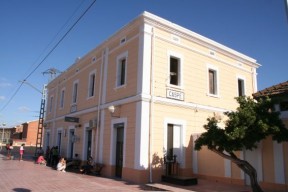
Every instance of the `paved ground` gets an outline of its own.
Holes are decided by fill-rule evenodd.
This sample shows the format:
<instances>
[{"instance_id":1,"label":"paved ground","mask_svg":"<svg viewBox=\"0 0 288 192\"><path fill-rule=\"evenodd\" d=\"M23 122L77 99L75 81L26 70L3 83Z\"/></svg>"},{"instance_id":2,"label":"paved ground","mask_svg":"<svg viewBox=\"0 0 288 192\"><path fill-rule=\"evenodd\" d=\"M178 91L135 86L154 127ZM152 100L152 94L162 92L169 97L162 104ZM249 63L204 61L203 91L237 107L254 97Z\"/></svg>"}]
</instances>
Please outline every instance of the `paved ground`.
<instances>
[{"instance_id":1,"label":"paved ground","mask_svg":"<svg viewBox=\"0 0 288 192\"><path fill-rule=\"evenodd\" d=\"M7 160L3 150L0 154L0 191L3 192L58 192L73 192L118 191L123 191L127 192L132 191L177 191L182 192L186 191L203 192L250 192L249 187L211 182L200 179L198 185L192 186L182 187L170 185L166 183L157 183L144 185L140 185L129 183L116 179L85 175L69 172L58 172L50 167L38 165L34 163L31 156L24 156L24 161L19 161L16 154L14 160Z\"/></svg>"}]
</instances>

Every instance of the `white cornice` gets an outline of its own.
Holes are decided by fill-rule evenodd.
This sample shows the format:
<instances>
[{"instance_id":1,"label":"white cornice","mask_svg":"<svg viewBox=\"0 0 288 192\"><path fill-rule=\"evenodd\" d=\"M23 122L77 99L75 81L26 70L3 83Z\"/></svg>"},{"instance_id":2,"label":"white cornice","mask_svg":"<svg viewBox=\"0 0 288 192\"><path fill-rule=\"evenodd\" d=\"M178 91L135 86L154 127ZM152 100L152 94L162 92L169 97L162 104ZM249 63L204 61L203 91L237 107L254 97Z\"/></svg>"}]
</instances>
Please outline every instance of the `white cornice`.
<instances>
[{"instance_id":1,"label":"white cornice","mask_svg":"<svg viewBox=\"0 0 288 192\"><path fill-rule=\"evenodd\" d=\"M223 51L227 54L231 54L243 59L254 64L254 67L258 67L260 66L255 59L236 51L217 42L203 36L183 27L160 17L145 11L140 17L142 16L144 19L144 21L154 26L157 26L162 28L166 28L166 30L173 31L174 33L178 33L178 35L186 36L187 38L192 39L203 46L211 48L212 47L219 49Z\"/></svg>"},{"instance_id":2,"label":"white cornice","mask_svg":"<svg viewBox=\"0 0 288 192\"><path fill-rule=\"evenodd\" d=\"M160 104L172 106L176 106L182 108L187 108L192 109L196 111L201 110L214 112L218 112L222 113L228 111L228 109L210 106L195 103L179 101L161 97L153 97L153 102ZM127 98L111 102L106 103L102 105L101 104L100 110L107 109L110 105L118 106L127 104L142 101L147 102L151 102L151 97L150 95L140 94L142 95L137 95ZM62 120L67 116L75 117L89 113L92 113L97 111L99 106L95 106L90 108L81 110L74 113L70 113L57 117L54 119L46 120L45 123L48 123L54 121Z\"/></svg>"}]
</instances>

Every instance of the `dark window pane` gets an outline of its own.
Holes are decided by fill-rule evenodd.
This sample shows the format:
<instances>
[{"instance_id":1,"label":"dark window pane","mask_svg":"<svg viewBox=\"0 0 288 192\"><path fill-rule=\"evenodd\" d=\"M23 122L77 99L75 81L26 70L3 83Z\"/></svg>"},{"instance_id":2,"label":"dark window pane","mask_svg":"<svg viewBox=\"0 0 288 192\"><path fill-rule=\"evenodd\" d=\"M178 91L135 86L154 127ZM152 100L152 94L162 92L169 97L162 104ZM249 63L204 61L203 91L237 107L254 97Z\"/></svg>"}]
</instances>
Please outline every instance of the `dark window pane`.
<instances>
[{"instance_id":1,"label":"dark window pane","mask_svg":"<svg viewBox=\"0 0 288 192\"><path fill-rule=\"evenodd\" d=\"M170 60L170 84L175 85L179 85L179 60L176 58L171 57Z\"/></svg>"}]
</instances>

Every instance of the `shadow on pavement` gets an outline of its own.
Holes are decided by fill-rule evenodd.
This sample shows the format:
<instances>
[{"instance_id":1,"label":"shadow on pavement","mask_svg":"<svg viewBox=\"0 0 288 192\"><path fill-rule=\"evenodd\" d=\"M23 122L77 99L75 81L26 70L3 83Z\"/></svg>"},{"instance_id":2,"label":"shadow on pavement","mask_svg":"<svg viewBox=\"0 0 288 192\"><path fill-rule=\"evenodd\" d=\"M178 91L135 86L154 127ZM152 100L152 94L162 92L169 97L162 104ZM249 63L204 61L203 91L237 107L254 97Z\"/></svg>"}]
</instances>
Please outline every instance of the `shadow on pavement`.
<instances>
[{"instance_id":1,"label":"shadow on pavement","mask_svg":"<svg viewBox=\"0 0 288 192\"><path fill-rule=\"evenodd\" d=\"M23 188L14 188L13 191L18 192L31 192L31 190Z\"/></svg>"}]
</instances>

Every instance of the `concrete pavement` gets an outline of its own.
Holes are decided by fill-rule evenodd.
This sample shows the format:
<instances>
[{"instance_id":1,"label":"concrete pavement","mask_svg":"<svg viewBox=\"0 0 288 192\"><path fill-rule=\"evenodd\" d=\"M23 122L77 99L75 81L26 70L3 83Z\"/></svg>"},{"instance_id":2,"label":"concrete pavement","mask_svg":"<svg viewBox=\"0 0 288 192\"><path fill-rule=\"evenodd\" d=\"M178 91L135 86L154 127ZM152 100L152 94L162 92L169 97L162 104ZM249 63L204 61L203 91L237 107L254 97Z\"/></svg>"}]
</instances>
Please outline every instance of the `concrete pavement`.
<instances>
[{"instance_id":1,"label":"concrete pavement","mask_svg":"<svg viewBox=\"0 0 288 192\"><path fill-rule=\"evenodd\" d=\"M212 182L202 180L198 180L199 184L194 186L186 186L184 187L172 185L165 183L156 183L144 185L139 185L111 178L107 178L80 174L69 172L58 172L50 167L35 164L31 156L28 155L24 156L24 161L19 161L14 152L14 160L7 160L5 154L3 149L0 155L0 191L3 192L58 192L72 192L118 191L123 191L127 192L132 191L176 191L183 192L187 191L202 192L246 192L250 191L249 187Z\"/></svg>"}]
</instances>

